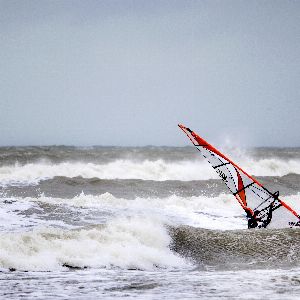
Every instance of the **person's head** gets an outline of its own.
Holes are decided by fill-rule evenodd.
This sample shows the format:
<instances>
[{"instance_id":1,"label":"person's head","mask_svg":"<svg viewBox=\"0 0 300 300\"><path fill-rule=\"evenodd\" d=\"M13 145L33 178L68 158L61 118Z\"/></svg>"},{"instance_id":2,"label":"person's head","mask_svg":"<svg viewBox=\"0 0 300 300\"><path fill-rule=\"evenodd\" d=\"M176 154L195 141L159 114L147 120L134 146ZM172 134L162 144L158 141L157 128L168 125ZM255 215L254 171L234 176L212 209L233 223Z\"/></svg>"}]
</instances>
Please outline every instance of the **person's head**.
<instances>
[{"instance_id":1,"label":"person's head","mask_svg":"<svg viewBox=\"0 0 300 300\"><path fill-rule=\"evenodd\" d=\"M259 211L254 211L254 216L257 216L259 213Z\"/></svg>"}]
</instances>

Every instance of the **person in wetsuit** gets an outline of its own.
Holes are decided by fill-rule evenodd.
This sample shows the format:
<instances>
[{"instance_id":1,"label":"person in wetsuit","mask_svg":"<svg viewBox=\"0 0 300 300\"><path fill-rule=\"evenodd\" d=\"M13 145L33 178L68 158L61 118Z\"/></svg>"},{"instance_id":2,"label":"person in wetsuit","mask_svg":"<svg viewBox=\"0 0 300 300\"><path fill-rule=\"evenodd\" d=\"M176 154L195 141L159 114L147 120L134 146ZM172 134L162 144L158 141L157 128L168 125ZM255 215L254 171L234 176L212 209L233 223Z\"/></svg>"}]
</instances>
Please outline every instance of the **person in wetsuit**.
<instances>
[{"instance_id":1,"label":"person in wetsuit","mask_svg":"<svg viewBox=\"0 0 300 300\"><path fill-rule=\"evenodd\" d=\"M267 218L265 220L261 220L261 224L257 227L262 228L266 228L268 226L272 219L272 215L273 211L274 201L270 204L268 214L267 213Z\"/></svg>"},{"instance_id":2,"label":"person in wetsuit","mask_svg":"<svg viewBox=\"0 0 300 300\"><path fill-rule=\"evenodd\" d=\"M258 226L257 218L256 218L254 213L254 216L249 208L245 208L245 211L247 215L248 223L248 229L253 228L259 227Z\"/></svg>"},{"instance_id":3,"label":"person in wetsuit","mask_svg":"<svg viewBox=\"0 0 300 300\"><path fill-rule=\"evenodd\" d=\"M252 213L251 209L247 208L245 208L246 214L247 212L248 225L248 229L255 228L265 228L268 226L272 219L272 215L273 211L274 201L268 206L269 210L267 216L268 217L264 220L259 217L258 216L258 215L260 211L254 211L254 213Z\"/></svg>"}]
</instances>

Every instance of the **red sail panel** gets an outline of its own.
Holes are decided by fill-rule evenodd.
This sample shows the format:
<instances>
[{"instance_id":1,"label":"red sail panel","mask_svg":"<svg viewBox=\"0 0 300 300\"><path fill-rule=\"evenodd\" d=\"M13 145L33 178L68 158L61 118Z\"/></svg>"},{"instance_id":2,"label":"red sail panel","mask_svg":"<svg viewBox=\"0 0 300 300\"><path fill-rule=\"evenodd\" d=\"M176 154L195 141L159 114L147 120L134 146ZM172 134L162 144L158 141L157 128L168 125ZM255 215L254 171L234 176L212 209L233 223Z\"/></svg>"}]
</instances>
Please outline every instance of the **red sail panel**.
<instances>
[{"instance_id":1,"label":"red sail panel","mask_svg":"<svg viewBox=\"0 0 300 300\"><path fill-rule=\"evenodd\" d=\"M237 169L238 185L238 191L239 191L236 196L239 196L240 199L244 205L245 206L247 206L246 195L245 191L245 187L243 183L243 181L240 174L238 170Z\"/></svg>"}]
</instances>

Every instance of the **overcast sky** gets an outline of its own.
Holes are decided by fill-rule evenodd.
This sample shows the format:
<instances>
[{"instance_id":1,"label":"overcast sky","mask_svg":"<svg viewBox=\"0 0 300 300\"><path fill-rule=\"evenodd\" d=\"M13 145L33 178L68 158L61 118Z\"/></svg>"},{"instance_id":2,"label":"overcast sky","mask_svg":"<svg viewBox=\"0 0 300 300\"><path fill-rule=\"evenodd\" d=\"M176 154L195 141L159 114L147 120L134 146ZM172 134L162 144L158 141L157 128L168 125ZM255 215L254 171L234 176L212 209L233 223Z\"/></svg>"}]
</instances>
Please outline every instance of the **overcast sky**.
<instances>
[{"instance_id":1,"label":"overcast sky","mask_svg":"<svg viewBox=\"0 0 300 300\"><path fill-rule=\"evenodd\" d=\"M177 123L181 122L195 130L210 142L219 144L230 141L234 144L244 146L300 146L299 118L300 114L300 1L224 1L204 0L195 1L107 0L58 1L0 0L0 145L41 145L56 144L79 145L188 145L186 138L177 127Z\"/></svg>"}]
</instances>

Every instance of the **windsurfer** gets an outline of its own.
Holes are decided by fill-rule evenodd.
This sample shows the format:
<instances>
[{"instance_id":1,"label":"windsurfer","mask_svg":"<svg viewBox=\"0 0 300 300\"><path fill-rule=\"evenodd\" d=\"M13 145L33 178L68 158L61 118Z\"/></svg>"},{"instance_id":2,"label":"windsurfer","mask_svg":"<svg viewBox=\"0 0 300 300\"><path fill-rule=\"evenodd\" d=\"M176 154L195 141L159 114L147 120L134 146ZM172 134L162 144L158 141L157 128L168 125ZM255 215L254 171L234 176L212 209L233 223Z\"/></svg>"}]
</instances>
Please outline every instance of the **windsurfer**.
<instances>
[{"instance_id":1,"label":"windsurfer","mask_svg":"<svg viewBox=\"0 0 300 300\"><path fill-rule=\"evenodd\" d=\"M268 226L272 219L273 208L274 206L274 200L269 206L268 208L269 210L267 214L267 216L265 220L260 217L258 217L258 213L259 215L260 211L255 211L253 212L250 208L246 207L245 210L247 214L248 222L248 228L265 228Z\"/></svg>"},{"instance_id":2,"label":"windsurfer","mask_svg":"<svg viewBox=\"0 0 300 300\"><path fill-rule=\"evenodd\" d=\"M253 212L249 207L245 207L244 209L247 215L248 223L248 229L253 228L259 227L258 226L258 222L257 218Z\"/></svg>"},{"instance_id":3,"label":"windsurfer","mask_svg":"<svg viewBox=\"0 0 300 300\"><path fill-rule=\"evenodd\" d=\"M272 227L278 226L276 220L280 215L280 227L289 227L300 226L300 215L287 204L280 199L279 198L279 192L272 193L259 182L243 170L235 163L228 158L222 153L190 129L179 123L179 126L203 156L212 166L226 185L230 191L235 197L247 214L248 222L248 228L266 228L271 222L275 224ZM277 210L278 208L280 213L273 214L273 211ZM281 214L288 211L289 213Z\"/></svg>"}]
</instances>

